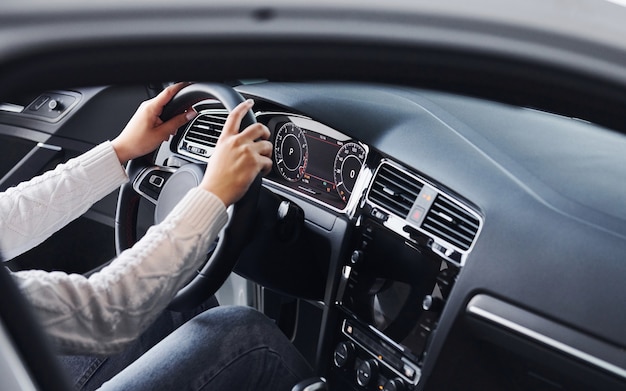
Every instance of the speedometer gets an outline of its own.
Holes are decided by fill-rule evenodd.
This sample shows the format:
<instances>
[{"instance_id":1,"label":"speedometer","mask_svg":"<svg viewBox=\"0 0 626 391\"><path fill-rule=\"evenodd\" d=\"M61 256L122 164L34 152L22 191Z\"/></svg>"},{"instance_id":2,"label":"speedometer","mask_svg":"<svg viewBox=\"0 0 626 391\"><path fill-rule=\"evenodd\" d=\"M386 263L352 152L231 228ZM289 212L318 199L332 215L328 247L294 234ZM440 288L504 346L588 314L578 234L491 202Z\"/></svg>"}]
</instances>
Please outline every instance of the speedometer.
<instances>
[{"instance_id":1,"label":"speedometer","mask_svg":"<svg viewBox=\"0 0 626 391\"><path fill-rule=\"evenodd\" d=\"M303 130L291 122L287 122L280 127L276 134L274 145L274 156L276 169L283 178L291 182L295 182L300 180L305 172L308 161L308 145Z\"/></svg>"},{"instance_id":2,"label":"speedometer","mask_svg":"<svg viewBox=\"0 0 626 391\"><path fill-rule=\"evenodd\" d=\"M364 148L357 143L351 142L342 146L336 154L333 173L337 191L341 199L346 203L351 194L366 156L366 152Z\"/></svg>"}]
</instances>

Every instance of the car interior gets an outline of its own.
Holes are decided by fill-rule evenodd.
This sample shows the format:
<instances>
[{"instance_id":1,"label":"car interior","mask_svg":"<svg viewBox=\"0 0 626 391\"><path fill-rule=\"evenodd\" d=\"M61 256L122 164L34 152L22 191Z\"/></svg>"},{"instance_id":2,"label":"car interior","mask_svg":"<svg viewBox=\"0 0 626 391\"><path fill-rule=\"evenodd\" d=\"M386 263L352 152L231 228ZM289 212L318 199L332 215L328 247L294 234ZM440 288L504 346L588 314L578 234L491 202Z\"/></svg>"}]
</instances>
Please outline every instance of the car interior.
<instances>
[{"instance_id":1,"label":"car interior","mask_svg":"<svg viewBox=\"0 0 626 391\"><path fill-rule=\"evenodd\" d=\"M36 248L3 263L9 270L40 269L89 274L97 271L157 223L198 180L210 158L230 109L244 99L255 99L251 120L265 124L271 132L273 167L230 212L230 220L197 276L176 296L170 308L187 309L215 294L221 305L249 305L271 317L307 360L317 376L293 388L301 390L622 390L626 388L626 313L620 306L625 295L626 211L626 135L624 85L570 68L512 57L419 45L419 55L400 46L362 46L353 42L301 41L268 43L254 72L233 65L260 41L243 37L221 65L211 63L212 57L168 47L159 52L146 41L145 63L128 65L124 76L108 69L102 78L75 74L95 49L76 47L76 65L63 70L54 82L21 68L14 80L6 81L0 105L0 191L40 174L118 134L141 102L178 80L198 80L175 96L163 116L171 116L190 106L199 114L153 153L127 163L129 183L93 206L89 211ZM51 355L51 361L26 360L38 389L65 383ZM3 295L1 325L10 330L8 306L28 308L16 292ZM95 67L101 70L127 57L132 44L127 48L102 45L111 56ZM40 330L22 331L42 338L24 342L31 354L51 353ZM299 72L282 69L275 56L289 48ZM168 56L161 70L139 76L156 54ZM312 53L323 59L343 58L354 72L347 76L338 64L311 61ZM389 56L377 58L357 69L365 54L382 51ZM200 40L185 49L225 45L219 39L208 42ZM263 9L252 14L255 21L281 17ZM397 66L397 72L379 76L379 65ZM217 67L213 75L200 71L198 63ZM36 326L27 310L23 322Z\"/></svg>"}]
</instances>

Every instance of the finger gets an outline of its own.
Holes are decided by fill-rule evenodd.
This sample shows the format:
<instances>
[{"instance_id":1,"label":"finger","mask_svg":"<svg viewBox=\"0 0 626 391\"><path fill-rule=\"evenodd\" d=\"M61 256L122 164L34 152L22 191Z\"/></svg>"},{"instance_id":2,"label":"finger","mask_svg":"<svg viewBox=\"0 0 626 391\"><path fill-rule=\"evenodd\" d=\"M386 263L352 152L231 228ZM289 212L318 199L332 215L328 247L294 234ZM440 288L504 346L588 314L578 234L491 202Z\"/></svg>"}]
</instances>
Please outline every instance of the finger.
<instances>
[{"instance_id":1,"label":"finger","mask_svg":"<svg viewBox=\"0 0 626 391\"><path fill-rule=\"evenodd\" d=\"M262 175L266 175L271 171L272 165L272 159L266 156L260 156L259 159L259 164L261 168L261 170L260 171Z\"/></svg>"},{"instance_id":2,"label":"finger","mask_svg":"<svg viewBox=\"0 0 626 391\"><path fill-rule=\"evenodd\" d=\"M241 122L248 110L250 110L254 104L254 100L248 99L238 105L232 110L227 119L224 126L222 133L230 134L230 135L239 133L240 127Z\"/></svg>"},{"instance_id":3,"label":"finger","mask_svg":"<svg viewBox=\"0 0 626 391\"><path fill-rule=\"evenodd\" d=\"M271 143L268 141L262 140L264 141L259 141L252 143L251 147L253 152L254 152L259 155L266 157L271 158L272 154L273 147Z\"/></svg>"},{"instance_id":4,"label":"finger","mask_svg":"<svg viewBox=\"0 0 626 391\"><path fill-rule=\"evenodd\" d=\"M192 109L190 109L186 112L178 115L165 122L158 126L158 131L168 134L174 134L182 126L197 116L197 113Z\"/></svg>"},{"instance_id":5,"label":"finger","mask_svg":"<svg viewBox=\"0 0 626 391\"><path fill-rule=\"evenodd\" d=\"M270 135L270 131L265 125L258 123L249 126L241 132L241 137L242 137L248 140L265 140L269 139Z\"/></svg>"}]
</instances>

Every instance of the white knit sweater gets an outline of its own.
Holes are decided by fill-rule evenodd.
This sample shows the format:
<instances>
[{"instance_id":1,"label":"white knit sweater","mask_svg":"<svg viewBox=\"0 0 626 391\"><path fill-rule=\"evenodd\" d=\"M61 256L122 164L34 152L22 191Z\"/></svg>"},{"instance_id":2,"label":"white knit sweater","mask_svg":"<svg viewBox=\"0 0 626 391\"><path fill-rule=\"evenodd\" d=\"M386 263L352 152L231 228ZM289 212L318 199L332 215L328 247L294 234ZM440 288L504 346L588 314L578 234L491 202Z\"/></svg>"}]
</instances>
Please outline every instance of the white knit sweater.
<instances>
[{"instance_id":1,"label":"white knit sweater","mask_svg":"<svg viewBox=\"0 0 626 391\"><path fill-rule=\"evenodd\" d=\"M209 246L227 221L227 213L221 200L209 192L196 188L190 191L161 224L152 227L136 245L122 253L107 267L87 278L81 275L33 270L13 273L15 280L29 301L53 342L63 353L94 354L111 354L121 350L144 331L165 307L178 290L188 281L202 263ZM11 258L39 244L60 228L86 211L90 206L125 182L127 178L110 143L105 143L43 175L21 184L0 194L0 250L5 258Z\"/></svg>"}]
</instances>

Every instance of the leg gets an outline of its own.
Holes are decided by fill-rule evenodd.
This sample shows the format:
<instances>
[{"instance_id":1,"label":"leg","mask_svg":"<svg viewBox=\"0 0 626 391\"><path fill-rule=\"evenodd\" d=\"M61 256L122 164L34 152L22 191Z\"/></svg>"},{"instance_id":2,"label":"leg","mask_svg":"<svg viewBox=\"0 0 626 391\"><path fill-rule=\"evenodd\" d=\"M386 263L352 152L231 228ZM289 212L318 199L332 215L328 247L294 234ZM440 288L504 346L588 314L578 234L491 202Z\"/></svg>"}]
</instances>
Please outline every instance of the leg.
<instances>
[{"instance_id":1,"label":"leg","mask_svg":"<svg viewBox=\"0 0 626 391\"><path fill-rule=\"evenodd\" d=\"M145 390L159 389L164 390L288 390L299 381L312 375L311 369L304 359L286 337L271 320L259 312L247 307L219 307L207 311L187 323L173 333L103 386L102 390L118 390L122 389Z\"/></svg>"},{"instance_id":2,"label":"leg","mask_svg":"<svg viewBox=\"0 0 626 391\"><path fill-rule=\"evenodd\" d=\"M87 391L98 389L103 383L110 379L150 349L173 331L198 314L217 305L217 300L213 297L191 311L181 312L164 311L144 333L121 353L108 357L86 356L75 355L71 356L60 356L61 365L67 369L69 377L73 380L76 390Z\"/></svg>"}]
</instances>

